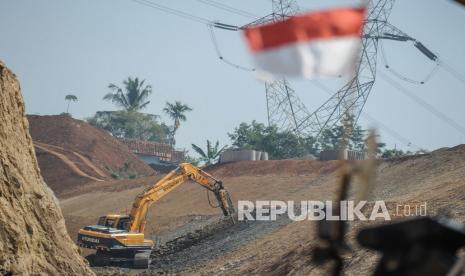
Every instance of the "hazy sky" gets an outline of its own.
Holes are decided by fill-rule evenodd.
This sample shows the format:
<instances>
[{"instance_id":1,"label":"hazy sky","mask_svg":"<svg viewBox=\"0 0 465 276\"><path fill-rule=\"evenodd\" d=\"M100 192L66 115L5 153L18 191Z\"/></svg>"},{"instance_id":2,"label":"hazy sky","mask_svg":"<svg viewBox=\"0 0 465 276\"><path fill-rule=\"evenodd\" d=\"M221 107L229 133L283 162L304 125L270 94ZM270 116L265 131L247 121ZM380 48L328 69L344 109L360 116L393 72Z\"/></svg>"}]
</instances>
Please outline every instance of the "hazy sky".
<instances>
[{"instance_id":1,"label":"hazy sky","mask_svg":"<svg viewBox=\"0 0 465 276\"><path fill-rule=\"evenodd\" d=\"M230 144L227 134L242 122L258 121L266 123L266 112L264 84L256 80L253 74L227 66L218 60L205 25L181 18L126 0L0 0L0 58L19 76L28 114L60 114L66 107L64 96L71 93L78 96L79 101L72 104L70 111L74 117L82 119L92 115L99 110L114 110L115 106L101 99L108 91L108 83L120 84L127 76L137 76L152 84L154 92L146 112L162 115L163 120L169 120L161 113L166 101L179 100L193 107L194 111L188 114L188 121L182 124L177 136L178 147L190 149L190 143L204 144L206 139L214 140L219 139L222 144ZM447 0L397 0L392 12L390 22L423 43L461 73L465 73L464 34L465 8ZM392 87L382 78L378 77L364 111L417 146L430 149L465 143L465 135L442 121L436 116ZM397 79L406 88L460 125L465 126L465 85L441 69L425 85L413 85ZM422 79L435 66L408 42L385 42L387 59L392 68L414 79ZM247 23L252 19L208 6L196 0L151 0L158 3L209 19L239 25ZM250 60L240 33L216 30L217 38L224 56L242 65L250 65ZM293 81L292 85L309 110L313 111L328 98L328 94L318 88L310 81ZM216 0L257 15L267 15L271 9L271 0L244 0L226 1ZM300 1L299 5L303 10L357 3L360 1ZM409 148L404 141L379 128L383 140L391 147ZM322 83L336 91L343 84L342 80L323 79ZM360 122L366 127L374 124L362 118ZM378 70L388 73L380 63Z\"/></svg>"}]
</instances>

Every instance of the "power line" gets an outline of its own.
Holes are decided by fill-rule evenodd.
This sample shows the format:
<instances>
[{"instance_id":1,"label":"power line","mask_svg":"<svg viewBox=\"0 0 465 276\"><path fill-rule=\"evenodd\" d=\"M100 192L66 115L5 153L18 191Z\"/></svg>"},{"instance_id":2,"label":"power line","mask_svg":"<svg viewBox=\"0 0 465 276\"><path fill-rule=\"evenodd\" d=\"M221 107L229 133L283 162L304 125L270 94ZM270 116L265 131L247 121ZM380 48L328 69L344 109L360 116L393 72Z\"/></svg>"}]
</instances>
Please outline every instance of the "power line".
<instances>
[{"instance_id":1,"label":"power line","mask_svg":"<svg viewBox=\"0 0 465 276\"><path fill-rule=\"evenodd\" d=\"M208 25L212 23L210 20L194 15L175 9L159 4L146 0L130 0L132 1L145 6L165 12L191 21L203 24Z\"/></svg>"},{"instance_id":2,"label":"power line","mask_svg":"<svg viewBox=\"0 0 465 276\"><path fill-rule=\"evenodd\" d=\"M388 64L386 52L384 47L384 43L380 40L379 42L381 53L382 61L386 70L387 70L396 77L406 82L408 82L414 84L424 84L431 79L431 78L437 71L439 67L440 63L436 61L436 64L430 72L420 81L407 77L403 75L394 69Z\"/></svg>"},{"instance_id":3,"label":"power line","mask_svg":"<svg viewBox=\"0 0 465 276\"><path fill-rule=\"evenodd\" d=\"M132 1L145 6L152 8L174 15L194 22L199 23L206 25L209 31L210 37L215 49L217 55L220 60L226 64L237 69L248 71L255 71L255 69L239 65L234 63L223 57L220 50L216 37L213 30L213 27L227 28L228 29L237 31L237 27L232 25L223 24L218 22L214 22L204 18L194 15L185 12L152 2L148 0L130 0Z\"/></svg>"},{"instance_id":4,"label":"power line","mask_svg":"<svg viewBox=\"0 0 465 276\"><path fill-rule=\"evenodd\" d=\"M250 68L243 66L237 64L232 62L225 58L223 56L220 50L219 45L216 38L213 27L215 27L211 24L207 25L207 26L210 36L210 38L214 46L216 54L221 61L230 66L237 69L247 71L255 71L255 69L254 68Z\"/></svg>"},{"instance_id":5,"label":"power line","mask_svg":"<svg viewBox=\"0 0 465 276\"><path fill-rule=\"evenodd\" d=\"M464 83L465 83L465 75L462 74L453 68L442 60L441 60L439 64L440 66L453 76L458 80Z\"/></svg>"},{"instance_id":6,"label":"power line","mask_svg":"<svg viewBox=\"0 0 465 276\"><path fill-rule=\"evenodd\" d=\"M225 4L221 3L211 0L197 0L197 1L202 3L208 5L227 11L233 13L249 18L255 19L259 17L259 16L249 12L229 6Z\"/></svg>"},{"instance_id":7,"label":"power line","mask_svg":"<svg viewBox=\"0 0 465 276\"><path fill-rule=\"evenodd\" d=\"M371 122L377 125L392 137L395 138L402 143L408 147L413 147L417 149L417 150L421 150L422 149L420 146L416 145L399 133L385 124L378 120L373 117L367 113L362 111L361 116ZM327 87L320 82L314 79L311 83L315 86L328 93L328 94L332 94L333 92Z\"/></svg>"},{"instance_id":8,"label":"power line","mask_svg":"<svg viewBox=\"0 0 465 276\"><path fill-rule=\"evenodd\" d=\"M425 101L420 97L416 96L415 94L411 92L394 80L382 72L379 72L379 75L392 86L413 100L434 115L444 122L458 131L463 134L465 134L465 128L449 117Z\"/></svg>"},{"instance_id":9,"label":"power line","mask_svg":"<svg viewBox=\"0 0 465 276\"><path fill-rule=\"evenodd\" d=\"M370 121L371 121L390 135L398 140L408 147L412 147L417 149L418 150L422 150L423 148L413 143L409 140L385 124L368 114L364 112L362 112L361 116Z\"/></svg>"}]
</instances>

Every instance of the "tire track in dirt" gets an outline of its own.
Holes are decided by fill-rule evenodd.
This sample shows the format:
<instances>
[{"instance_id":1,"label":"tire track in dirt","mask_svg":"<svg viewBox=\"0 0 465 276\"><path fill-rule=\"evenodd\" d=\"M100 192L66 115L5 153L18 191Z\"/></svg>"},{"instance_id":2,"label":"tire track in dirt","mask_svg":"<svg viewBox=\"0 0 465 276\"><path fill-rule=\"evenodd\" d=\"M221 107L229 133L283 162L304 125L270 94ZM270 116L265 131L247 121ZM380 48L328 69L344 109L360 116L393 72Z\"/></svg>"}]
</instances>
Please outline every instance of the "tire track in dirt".
<instances>
[{"instance_id":1,"label":"tire track in dirt","mask_svg":"<svg viewBox=\"0 0 465 276\"><path fill-rule=\"evenodd\" d=\"M34 142L34 146L58 158L74 172L80 176L87 178L94 181L104 181L104 180L91 176L82 171L79 167L66 156L53 150L52 150L45 145L37 142Z\"/></svg>"},{"instance_id":2,"label":"tire track in dirt","mask_svg":"<svg viewBox=\"0 0 465 276\"><path fill-rule=\"evenodd\" d=\"M103 178L107 178L107 176L101 169L96 166L87 158L78 152L67 149L64 148L59 146L44 143L36 142L34 143L44 146L48 148L54 148L65 152L69 152L76 156L78 158L90 169L99 176Z\"/></svg>"},{"instance_id":3,"label":"tire track in dirt","mask_svg":"<svg viewBox=\"0 0 465 276\"><path fill-rule=\"evenodd\" d=\"M101 177L104 178L106 178L107 177L104 172L103 172L97 167L88 159L80 154L80 153L73 151L71 152L80 159L90 168L97 174Z\"/></svg>"}]
</instances>

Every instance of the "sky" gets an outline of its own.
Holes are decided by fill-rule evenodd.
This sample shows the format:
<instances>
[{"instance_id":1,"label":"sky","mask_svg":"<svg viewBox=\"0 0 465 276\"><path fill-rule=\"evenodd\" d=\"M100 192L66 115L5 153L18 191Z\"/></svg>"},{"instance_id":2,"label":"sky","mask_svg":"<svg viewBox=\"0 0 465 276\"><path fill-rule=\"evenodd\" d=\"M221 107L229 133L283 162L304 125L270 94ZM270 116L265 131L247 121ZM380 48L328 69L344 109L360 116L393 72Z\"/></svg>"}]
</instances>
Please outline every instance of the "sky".
<instances>
[{"instance_id":1,"label":"sky","mask_svg":"<svg viewBox=\"0 0 465 276\"><path fill-rule=\"evenodd\" d=\"M242 122L267 122L264 84L251 73L228 66L218 59L206 25L183 18L127 0L0 0L0 58L19 78L28 114L48 115L63 113L66 109L65 95L74 93L80 100L70 106L70 112L75 118L84 119L93 115L96 111L117 109L111 103L103 101L103 96L109 92L108 83L120 85L128 76L141 78L154 87L151 102L143 112L161 115L163 121L171 123L162 111L166 102L180 101L192 107L193 111L187 114L187 121L182 123L176 137L177 147L191 150L191 142L204 147L207 139L231 145L227 134ZM389 73L384 67L379 56L378 71L388 75L425 102L433 107L432 111L398 91L378 75L363 112L369 114L359 120L363 127L376 127L382 139L388 146L409 150L420 148L431 150L465 143L465 134L450 125L465 126L465 84L441 68L423 85L407 83ZM465 8L447 0L397 0L388 21L439 54L440 59L464 75L465 63L463 26L465 26ZM415 79L422 79L436 66L413 47L412 42L384 42L388 64L403 75ZM253 19L209 6L198 0L150 0L206 19L240 26L249 22ZM240 32L214 30L223 56L240 65L251 67L251 60ZM292 86L309 111L316 110L328 97L328 93L315 86L312 80L291 80ZM248 0L218 1L259 16L268 15L271 10L271 0ZM301 12L318 9L357 4L361 1L324 0L298 0ZM344 79L320 79L321 83L335 91L344 84ZM440 117L449 117L454 122L447 124ZM375 118L375 123L367 118Z\"/></svg>"}]
</instances>

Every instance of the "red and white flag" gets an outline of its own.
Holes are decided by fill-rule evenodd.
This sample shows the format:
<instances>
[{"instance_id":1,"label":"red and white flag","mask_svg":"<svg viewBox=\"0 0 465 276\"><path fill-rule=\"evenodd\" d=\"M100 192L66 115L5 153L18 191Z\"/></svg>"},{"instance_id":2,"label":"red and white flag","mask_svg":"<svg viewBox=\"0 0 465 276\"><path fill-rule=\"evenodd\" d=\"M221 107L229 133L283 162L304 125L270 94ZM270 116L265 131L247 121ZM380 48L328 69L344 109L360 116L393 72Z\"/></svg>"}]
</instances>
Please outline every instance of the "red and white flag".
<instances>
[{"instance_id":1,"label":"red and white flag","mask_svg":"<svg viewBox=\"0 0 465 276\"><path fill-rule=\"evenodd\" d=\"M364 13L365 9L359 8L339 8L323 11L313 12L292 17L286 20L248 28L244 30L244 34L256 65L263 70L277 75L290 76L301 76L307 78L312 78L316 76L338 76L353 73L361 44L361 36L363 29Z\"/></svg>"}]
</instances>

